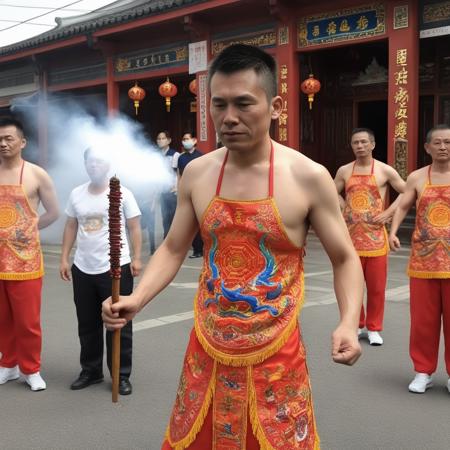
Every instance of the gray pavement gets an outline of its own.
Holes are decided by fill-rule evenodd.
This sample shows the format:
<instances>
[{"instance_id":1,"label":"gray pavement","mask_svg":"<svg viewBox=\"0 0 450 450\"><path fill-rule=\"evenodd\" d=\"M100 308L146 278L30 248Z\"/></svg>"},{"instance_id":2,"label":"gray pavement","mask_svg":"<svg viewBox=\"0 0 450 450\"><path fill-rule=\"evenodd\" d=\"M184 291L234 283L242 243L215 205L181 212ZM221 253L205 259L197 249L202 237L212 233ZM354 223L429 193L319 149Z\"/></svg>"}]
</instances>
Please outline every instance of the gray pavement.
<instances>
[{"instance_id":1,"label":"gray pavement","mask_svg":"<svg viewBox=\"0 0 450 450\"><path fill-rule=\"evenodd\" d=\"M44 340L42 373L48 384L47 391L33 393L22 383L14 381L0 387L0 450L133 449L159 450L174 398L188 336L192 326L192 303L201 261L187 259L174 282L139 315L135 322L134 364L132 378L134 393L129 397L120 397L119 404L111 404L110 379L81 391L70 391L68 387L79 372L76 321L70 284L60 280L58 274L59 246L46 246L45 258L47 273L44 286L42 317ZM330 335L339 318L333 291L331 267L317 240L311 235L308 241L306 263L306 303L301 316L302 328L307 349L318 428L324 450L448 450L450 440L450 397L445 388L447 377L442 359L435 377L435 386L424 395L410 394L406 388L414 373L408 355L409 312L408 281L405 272L408 254L407 248L390 258L384 338L385 346L371 347L363 341L363 355L357 365L351 368L334 364L330 357Z\"/></svg>"}]
</instances>

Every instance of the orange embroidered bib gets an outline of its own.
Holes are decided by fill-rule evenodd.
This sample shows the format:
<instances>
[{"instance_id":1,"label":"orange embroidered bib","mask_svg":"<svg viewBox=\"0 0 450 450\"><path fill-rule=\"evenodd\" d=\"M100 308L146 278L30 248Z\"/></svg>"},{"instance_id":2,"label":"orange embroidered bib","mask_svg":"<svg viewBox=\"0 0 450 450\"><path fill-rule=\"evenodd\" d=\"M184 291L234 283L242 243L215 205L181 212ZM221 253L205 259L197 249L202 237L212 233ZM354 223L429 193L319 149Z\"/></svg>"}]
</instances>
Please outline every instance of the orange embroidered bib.
<instances>
[{"instance_id":1,"label":"orange embroidered bib","mask_svg":"<svg viewBox=\"0 0 450 450\"><path fill-rule=\"evenodd\" d=\"M272 147L269 174L269 198L256 201L237 201L220 198L220 190L228 153L222 167L215 196L205 212L201 227L204 244L204 262L194 306L195 332L192 336L187 350L175 404L166 436L170 445L177 450L187 448L195 438L211 405L213 424L211 450L245 450L248 415L255 435L262 449L319 449L319 440L316 431L304 349L298 330L298 315L303 302L303 249L294 245L286 234L273 197L273 151Z\"/></svg>"},{"instance_id":2,"label":"orange embroidered bib","mask_svg":"<svg viewBox=\"0 0 450 450\"><path fill-rule=\"evenodd\" d=\"M430 165L428 173L428 180L420 197L417 203L415 229L412 236L411 256L407 273L410 277L419 278L450 278L450 185L431 185L431 167Z\"/></svg>"},{"instance_id":3,"label":"orange embroidered bib","mask_svg":"<svg viewBox=\"0 0 450 450\"><path fill-rule=\"evenodd\" d=\"M380 256L388 254L387 232L383 224L379 224L373 223L373 218L383 212L383 201L379 192L374 173L374 161L373 161L370 175L353 174L355 163L350 177L345 186L346 194L346 205L343 214L354 246L359 256Z\"/></svg>"},{"instance_id":4,"label":"orange embroidered bib","mask_svg":"<svg viewBox=\"0 0 450 450\"><path fill-rule=\"evenodd\" d=\"M38 278L44 275L42 256L40 245L38 230L38 214L32 209L22 186L22 180L24 163L23 163L20 175L19 185L0 185L0 279L7 280L26 280Z\"/></svg>"}]
</instances>

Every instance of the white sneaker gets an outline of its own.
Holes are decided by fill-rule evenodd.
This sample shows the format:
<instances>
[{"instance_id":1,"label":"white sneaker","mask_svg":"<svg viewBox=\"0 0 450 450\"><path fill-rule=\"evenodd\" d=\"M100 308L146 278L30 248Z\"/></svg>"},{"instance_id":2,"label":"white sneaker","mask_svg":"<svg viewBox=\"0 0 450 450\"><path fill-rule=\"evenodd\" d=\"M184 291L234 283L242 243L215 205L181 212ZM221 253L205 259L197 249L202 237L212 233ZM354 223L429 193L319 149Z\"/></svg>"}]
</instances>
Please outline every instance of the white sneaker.
<instances>
[{"instance_id":1,"label":"white sneaker","mask_svg":"<svg viewBox=\"0 0 450 450\"><path fill-rule=\"evenodd\" d=\"M414 380L410 383L408 388L410 392L417 393L423 393L429 388L433 385L431 376L425 373L416 373Z\"/></svg>"},{"instance_id":2,"label":"white sneaker","mask_svg":"<svg viewBox=\"0 0 450 450\"><path fill-rule=\"evenodd\" d=\"M16 366L12 368L0 367L0 385L12 380L18 379L20 375L18 366Z\"/></svg>"},{"instance_id":3,"label":"white sneaker","mask_svg":"<svg viewBox=\"0 0 450 450\"><path fill-rule=\"evenodd\" d=\"M449 393L450 393L450 379L449 377L447 384L447 388Z\"/></svg>"},{"instance_id":4,"label":"white sneaker","mask_svg":"<svg viewBox=\"0 0 450 450\"><path fill-rule=\"evenodd\" d=\"M21 378L30 386L32 391L36 391L45 390L46 388L46 383L42 378L39 372L36 372L36 373L28 375L21 373Z\"/></svg>"},{"instance_id":5,"label":"white sneaker","mask_svg":"<svg viewBox=\"0 0 450 450\"><path fill-rule=\"evenodd\" d=\"M383 339L379 333L380 332L374 331L368 331L368 336L369 344L373 346L381 346L383 343Z\"/></svg>"}]
</instances>

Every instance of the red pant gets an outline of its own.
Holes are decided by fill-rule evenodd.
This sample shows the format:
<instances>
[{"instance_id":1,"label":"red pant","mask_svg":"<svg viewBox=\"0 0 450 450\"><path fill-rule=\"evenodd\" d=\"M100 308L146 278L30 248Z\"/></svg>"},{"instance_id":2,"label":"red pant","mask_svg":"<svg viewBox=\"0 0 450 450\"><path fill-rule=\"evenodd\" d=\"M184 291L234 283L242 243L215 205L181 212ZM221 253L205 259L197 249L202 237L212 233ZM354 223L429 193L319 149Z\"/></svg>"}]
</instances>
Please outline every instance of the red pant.
<instances>
[{"instance_id":1,"label":"red pant","mask_svg":"<svg viewBox=\"0 0 450 450\"><path fill-rule=\"evenodd\" d=\"M0 351L2 355L0 362L0 366L11 368L18 364L23 374L31 374L40 371L40 356L42 343L40 321L42 278L31 280L0 280Z\"/></svg>"},{"instance_id":2,"label":"red pant","mask_svg":"<svg viewBox=\"0 0 450 450\"><path fill-rule=\"evenodd\" d=\"M443 321L443 326L445 345L445 360L447 373L450 375L450 279L426 279L410 278L410 311L411 319L410 342L410 354L416 372L431 374L435 372L437 367L439 344L441 329L441 321Z\"/></svg>"},{"instance_id":3,"label":"red pant","mask_svg":"<svg viewBox=\"0 0 450 450\"><path fill-rule=\"evenodd\" d=\"M213 441L212 424L212 408L210 407L207 415L201 429L197 435L194 442L188 447L188 450L211 450ZM260 446L256 438L252 432L252 427L248 417L247 424L246 450L260 450ZM172 448L165 439L161 450L172 450Z\"/></svg>"},{"instance_id":4,"label":"red pant","mask_svg":"<svg viewBox=\"0 0 450 450\"><path fill-rule=\"evenodd\" d=\"M381 331L383 328L383 323L385 299L385 294L387 275L387 255L374 257L360 257L361 262L367 289L367 311L366 315L362 305L359 325L360 328L368 327L366 328L371 331Z\"/></svg>"}]
</instances>

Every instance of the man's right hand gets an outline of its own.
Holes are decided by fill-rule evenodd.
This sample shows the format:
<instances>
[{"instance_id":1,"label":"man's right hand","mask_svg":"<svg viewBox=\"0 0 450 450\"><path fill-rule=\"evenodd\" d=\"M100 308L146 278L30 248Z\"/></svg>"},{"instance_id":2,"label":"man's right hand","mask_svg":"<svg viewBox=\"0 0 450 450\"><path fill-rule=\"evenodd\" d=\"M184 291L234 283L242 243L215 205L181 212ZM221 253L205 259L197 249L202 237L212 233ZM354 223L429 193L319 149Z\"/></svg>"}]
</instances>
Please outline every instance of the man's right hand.
<instances>
[{"instance_id":1,"label":"man's right hand","mask_svg":"<svg viewBox=\"0 0 450 450\"><path fill-rule=\"evenodd\" d=\"M399 250L401 246L400 241L396 235L389 235L389 243L390 249L394 251L398 251Z\"/></svg>"},{"instance_id":2,"label":"man's right hand","mask_svg":"<svg viewBox=\"0 0 450 450\"><path fill-rule=\"evenodd\" d=\"M102 318L106 328L109 330L115 330L123 328L127 323L133 319L140 309L141 302L131 295L129 296L120 296L118 302L112 304L112 298L110 297L102 303Z\"/></svg>"},{"instance_id":3,"label":"man's right hand","mask_svg":"<svg viewBox=\"0 0 450 450\"><path fill-rule=\"evenodd\" d=\"M65 281L71 281L71 275L70 264L66 261L61 261L59 270L61 279Z\"/></svg>"}]
</instances>

